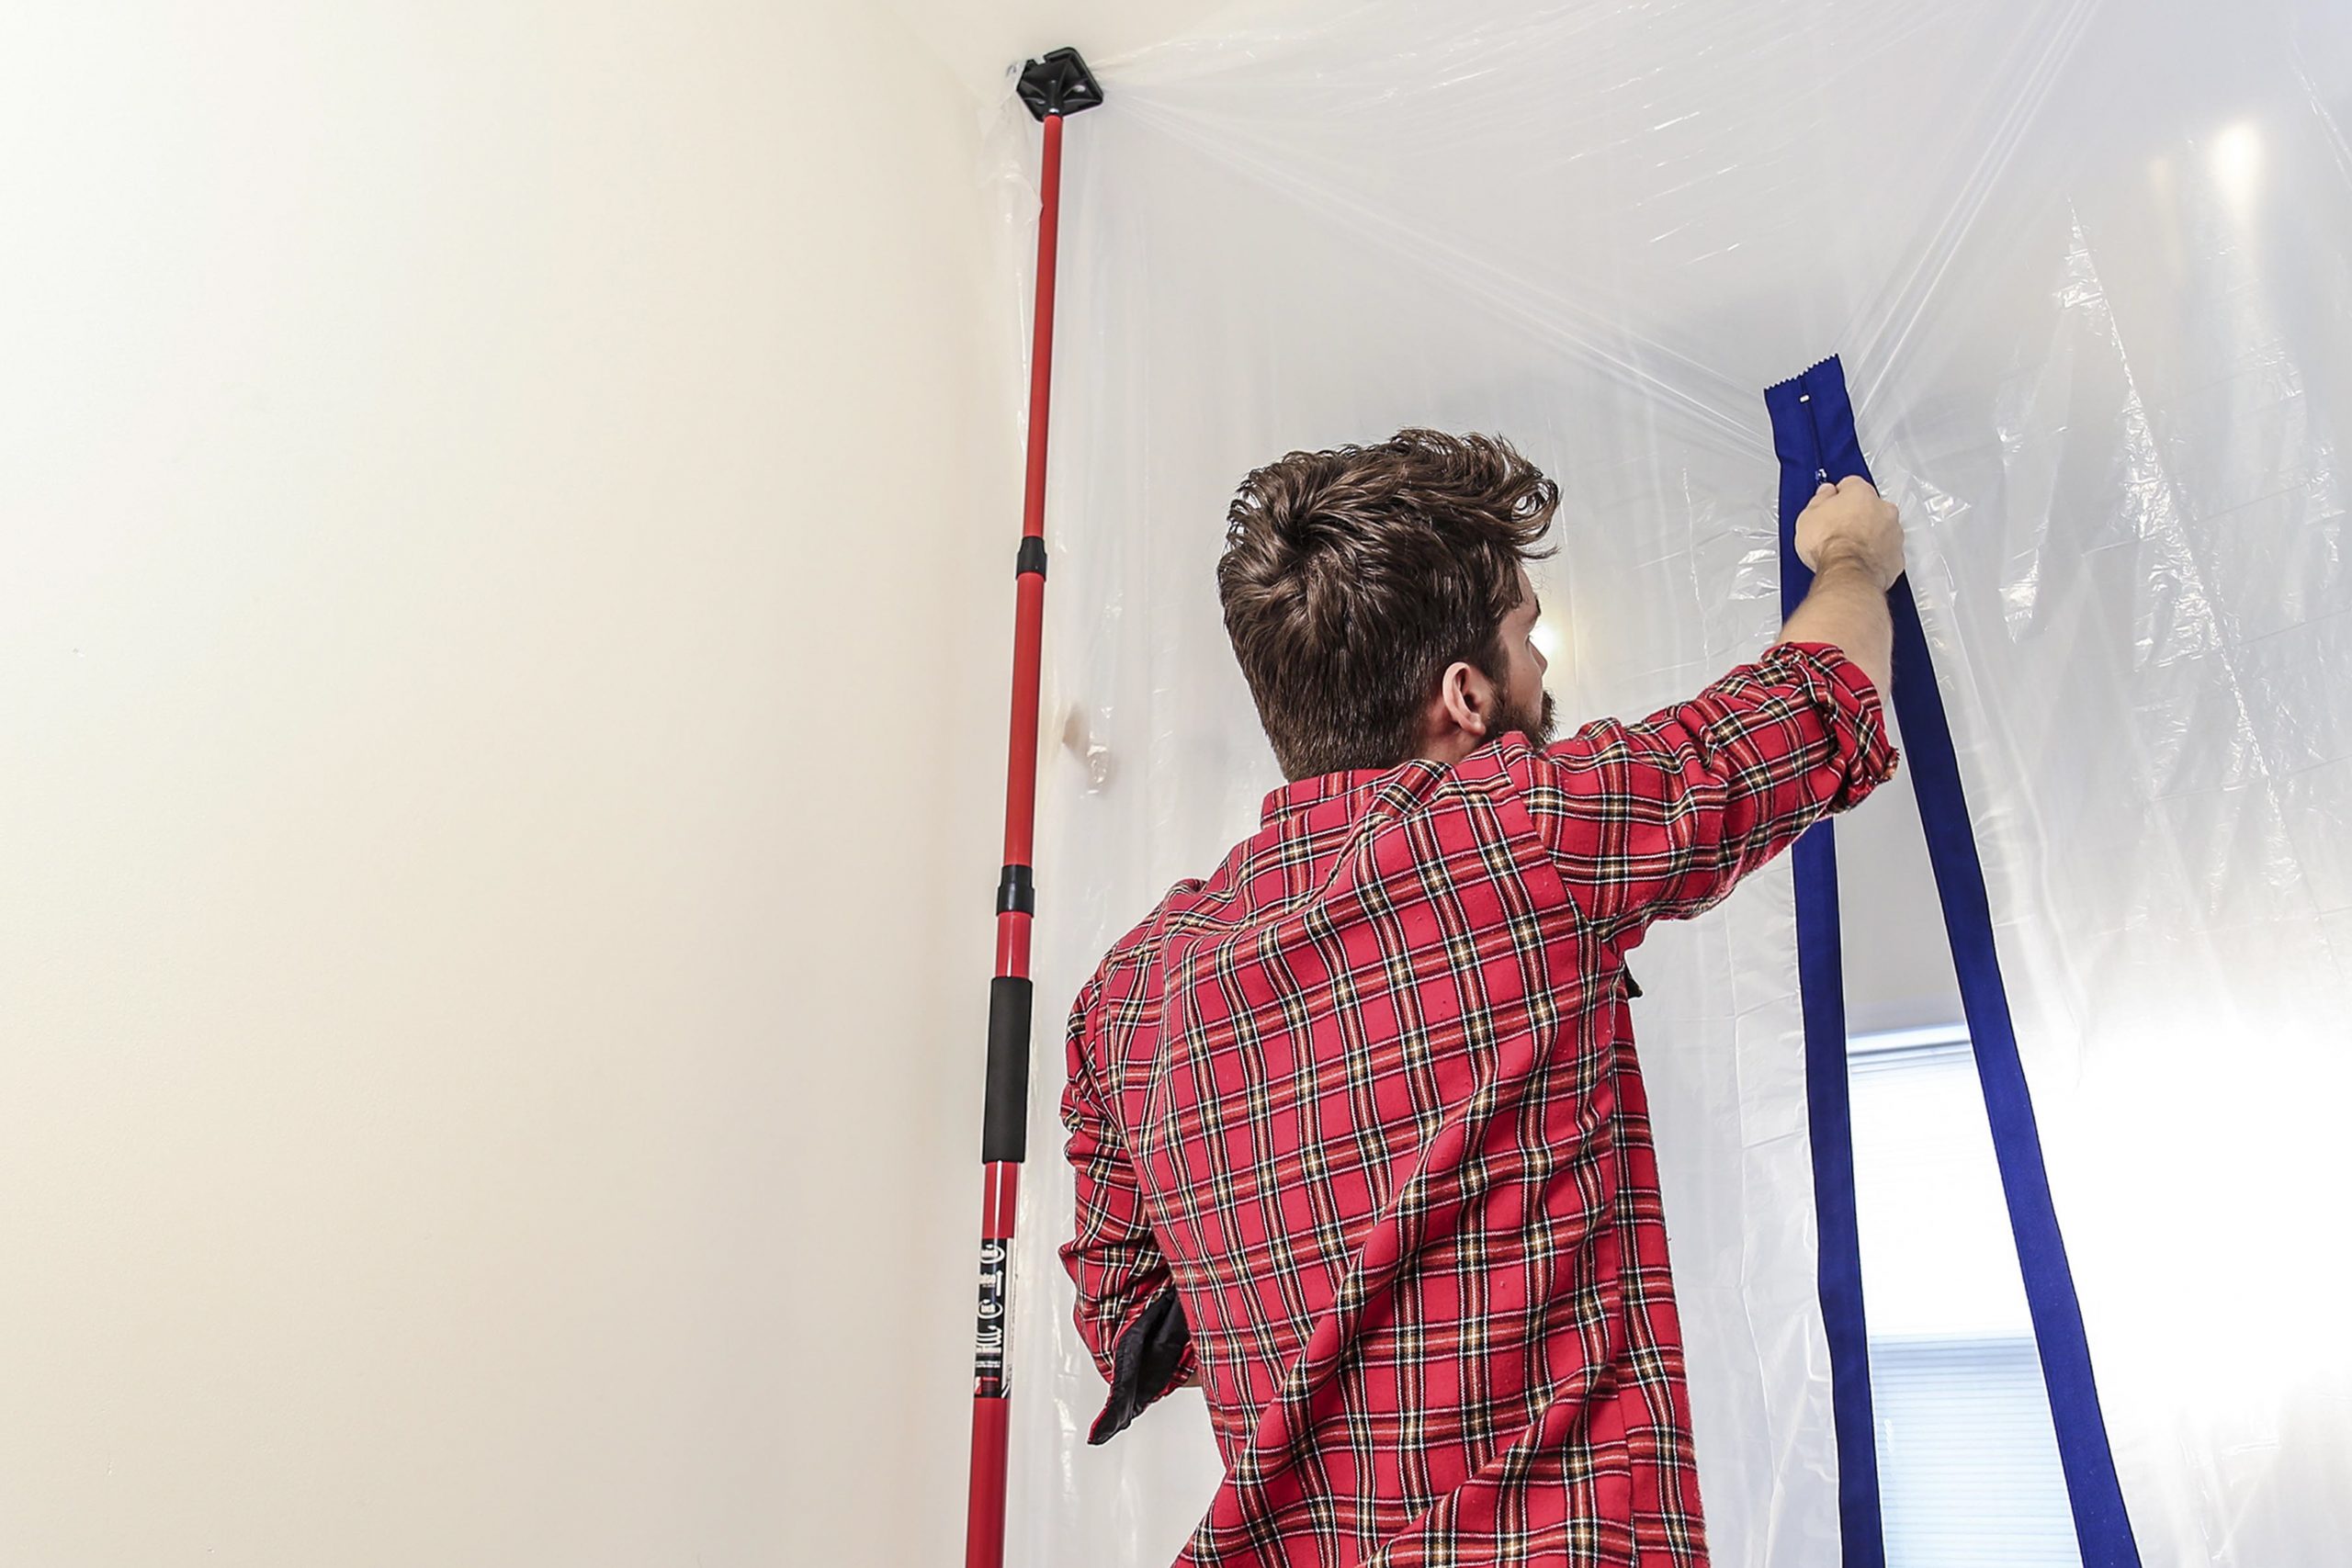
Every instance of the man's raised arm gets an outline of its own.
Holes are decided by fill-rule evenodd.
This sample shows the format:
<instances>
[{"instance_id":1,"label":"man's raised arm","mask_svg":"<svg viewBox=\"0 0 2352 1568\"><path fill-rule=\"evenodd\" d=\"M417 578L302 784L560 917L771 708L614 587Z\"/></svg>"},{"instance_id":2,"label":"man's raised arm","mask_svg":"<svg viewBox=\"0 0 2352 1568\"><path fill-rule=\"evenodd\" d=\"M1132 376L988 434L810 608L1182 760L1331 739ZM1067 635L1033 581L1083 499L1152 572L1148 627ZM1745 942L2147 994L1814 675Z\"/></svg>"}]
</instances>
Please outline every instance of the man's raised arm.
<instances>
[{"instance_id":1,"label":"man's raised arm","mask_svg":"<svg viewBox=\"0 0 2352 1568\"><path fill-rule=\"evenodd\" d=\"M1692 699L1636 724L1601 720L1542 752L1537 772L1545 803L1537 814L1573 897L1607 940L1627 945L1653 919L1687 918L1711 906L1820 817L1852 806L1894 770L1881 708L1891 671L1892 626L1885 592L1902 570L1901 535L1894 510L1860 478L1821 489L1798 522L1797 550L1816 573L1813 588L1765 658L1736 669Z\"/></svg>"}]
</instances>

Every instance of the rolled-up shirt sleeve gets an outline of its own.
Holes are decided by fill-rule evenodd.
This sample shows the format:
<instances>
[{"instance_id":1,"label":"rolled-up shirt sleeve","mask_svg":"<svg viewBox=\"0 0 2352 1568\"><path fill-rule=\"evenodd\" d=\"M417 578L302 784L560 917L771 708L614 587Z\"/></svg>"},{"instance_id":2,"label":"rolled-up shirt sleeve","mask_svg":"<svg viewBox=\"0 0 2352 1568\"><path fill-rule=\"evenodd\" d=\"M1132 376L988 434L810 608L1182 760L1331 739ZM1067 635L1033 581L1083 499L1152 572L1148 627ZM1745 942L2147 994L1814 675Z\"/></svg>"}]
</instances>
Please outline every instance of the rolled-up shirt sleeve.
<instances>
[{"instance_id":1,"label":"rolled-up shirt sleeve","mask_svg":"<svg viewBox=\"0 0 2352 1568\"><path fill-rule=\"evenodd\" d=\"M1647 923L1701 913L1821 818L1856 805L1895 771L1879 694L1859 666L1828 644L1782 644L1724 677L1690 700L1636 723L1600 720L1540 754L1543 780L1559 804L1544 816L1552 846L1572 896L1605 939L1627 945Z\"/></svg>"},{"instance_id":2,"label":"rolled-up shirt sleeve","mask_svg":"<svg viewBox=\"0 0 2352 1568\"><path fill-rule=\"evenodd\" d=\"M1150 1404L1193 1377L1196 1365L1190 1332L1166 1261L1145 1213L1140 1186L1123 1136L1098 1089L1089 1053L1089 1021L1099 994L1091 985L1073 1010L1069 1028L1069 1075L1060 1116L1069 1136L1065 1152L1075 1176L1076 1234L1059 1253L1076 1288L1075 1325L1111 1390L1089 1436L1091 1444L1107 1441Z\"/></svg>"}]
</instances>

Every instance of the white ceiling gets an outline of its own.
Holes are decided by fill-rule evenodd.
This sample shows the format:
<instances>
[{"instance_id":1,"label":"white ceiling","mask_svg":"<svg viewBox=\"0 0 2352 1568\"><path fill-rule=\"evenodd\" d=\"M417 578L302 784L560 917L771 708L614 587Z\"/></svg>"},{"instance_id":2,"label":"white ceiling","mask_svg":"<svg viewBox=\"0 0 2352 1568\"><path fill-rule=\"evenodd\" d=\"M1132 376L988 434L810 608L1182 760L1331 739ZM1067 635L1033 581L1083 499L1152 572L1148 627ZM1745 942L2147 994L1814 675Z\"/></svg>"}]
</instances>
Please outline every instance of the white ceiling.
<instances>
[{"instance_id":1,"label":"white ceiling","mask_svg":"<svg viewBox=\"0 0 2352 1568\"><path fill-rule=\"evenodd\" d=\"M1092 64L1205 28L1217 15L1236 9L1235 0L885 0L886 8L899 17L921 46L937 57L977 98L994 95L1009 64L1055 48L1074 45Z\"/></svg>"}]
</instances>

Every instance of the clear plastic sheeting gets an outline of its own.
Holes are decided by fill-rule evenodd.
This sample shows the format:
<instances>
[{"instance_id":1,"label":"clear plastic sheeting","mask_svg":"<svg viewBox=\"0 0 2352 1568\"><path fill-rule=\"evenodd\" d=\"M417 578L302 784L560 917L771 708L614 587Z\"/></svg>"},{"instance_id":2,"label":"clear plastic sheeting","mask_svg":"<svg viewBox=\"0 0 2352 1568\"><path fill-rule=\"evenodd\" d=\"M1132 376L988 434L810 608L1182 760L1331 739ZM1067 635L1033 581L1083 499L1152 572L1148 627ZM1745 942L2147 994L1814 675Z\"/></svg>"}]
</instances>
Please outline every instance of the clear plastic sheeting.
<instances>
[{"instance_id":1,"label":"clear plastic sheeting","mask_svg":"<svg viewBox=\"0 0 2352 1568\"><path fill-rule=\"evenodd\" d=\"M1103 1450L1083 1444L1102 1385L1069 1325L1069 1176L1057 1159L1058 1012L1103 950L1177 878L1212 867L1279 779L1224 637L1211 576L1234 484L1272 456L1430 424L1504 432L1563 482L1561 555L1541 574L1565 718L1651 710L1761 648L1776 627L1774 467L1759 389L1834 350L1846 360L1866 449L1898 502L1990 882L2003 960L2125 1493L2148 1562L2278 1568L2344 1561L2352 1532L2352 1353L2343 1220L2352 1195L2352 586L2344 466L2352 414L2352 11L2336 3L2204 7L2039 0L1492 4L1272 5L1224 13L1219 34L1096 64L1109 101L1069 124L1050 503L1049 686L1039 874L1040 1031L1014 1322L1012 1560L1037 1565L1162 1564L1180 1551L1219 1473L1197 1394L1182 1393ZM1789 885L1777 866L1702 920L1657 930L1638 954L1640 1044L1654 1103L1715 1562L1795 1567L1837 1562L1836 1467L1818 1307ZM1008 258L1024 253L1035 211L1035 127L1008 96L995 142Z\"/></svg>"}]
</instances>

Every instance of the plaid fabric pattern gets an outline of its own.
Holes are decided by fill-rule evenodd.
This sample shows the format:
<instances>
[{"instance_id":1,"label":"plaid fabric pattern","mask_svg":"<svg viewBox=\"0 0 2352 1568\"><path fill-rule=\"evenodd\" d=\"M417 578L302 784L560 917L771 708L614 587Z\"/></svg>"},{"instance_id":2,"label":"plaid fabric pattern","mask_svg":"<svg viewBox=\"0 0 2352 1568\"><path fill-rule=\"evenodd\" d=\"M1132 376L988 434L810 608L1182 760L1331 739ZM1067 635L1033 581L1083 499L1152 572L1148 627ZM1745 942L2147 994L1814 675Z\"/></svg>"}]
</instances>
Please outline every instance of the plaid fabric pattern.
<instances>
[{"instance_id":1,"label":"plaid fabric pattern","mask_svg":"<svg viewBox=\"0 0 2352 1568\"><path fill-rule=\"evenodd\" d=\"M1269 796L1263 826L1204 881L1185 881L1107 955L1073 1010L1063 1116L1077 1179L1077 1232L1062 1256L1078 1288L1077 1327L1114 1390L1094 1440L1197 1372L1228 1472L1179 1564L1403 1568L1571 1563L1692 1568L1707 1559L1667 1242L1622 957L1652 921L1703 910L1822 815L1852 805L1894 771L1876 693L1835 649L1786 645L1639 725L1603 720L1542 751L1514 733L1451 768L1429 761L1305 781Z\"/></svg>"}]
</instances>

